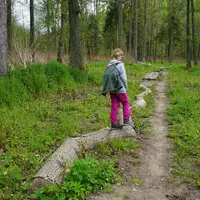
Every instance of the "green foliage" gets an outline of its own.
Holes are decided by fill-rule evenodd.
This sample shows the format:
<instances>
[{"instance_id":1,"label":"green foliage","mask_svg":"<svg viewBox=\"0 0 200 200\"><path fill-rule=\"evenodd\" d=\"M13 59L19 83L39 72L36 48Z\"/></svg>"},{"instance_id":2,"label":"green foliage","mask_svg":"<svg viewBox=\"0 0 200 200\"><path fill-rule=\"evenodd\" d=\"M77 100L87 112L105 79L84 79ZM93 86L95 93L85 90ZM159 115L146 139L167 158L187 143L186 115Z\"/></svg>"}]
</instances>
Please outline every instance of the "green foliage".
<instances>
[{"instance_id":1,"label":"green foliage","mask_svg":"<svg viewBox=\"0 0 200 200\"><path fill-rule=\"evenodd\" d=\"M110 53L112 50L113 42L114 42L116 46L116 42L117 44L116 35L117 31L118 17L118 13L117 2L115 1L110 1L108 7L106 14L105 23L103 30L103 35L105 43L106 51L107 49Z\"/></svg>"},{"instance_id":2,"label":"green foliage","mask_svg":"<svg viewBox=\"0 0 200 200\"><path fill-rule=\"evenodd\" d=\"M95 131L110 125L109 117L110 107L110 101L105 100L104 96L100 96L102 81L102 75L107 63L96 63L87 66L87 72L67 67L56 62L38 65L37 64L31 65L26 69L19 69L11 72L5 77L0 80L1 101L0 114L0 149L0 177L2 177L0 184L0 193L5 194L5 199L27 199L27 194L28 186L32 177L39 170L46 160L62 142L67 137L90 132ZM139 86L142 76L156 68L137 64L139 65L125 65L127 70L129 83L128 93L130 102L133 102L134 96L140 92ZM137 112L133 110L134 121L137 121ZM132 150L128 146L125 150Z\"/></svg>"},{"instance_id":3,"label":"green foliage","mask_svg":"<svg viewBox=\"0 0 200 200\"><path fill-rule=\"evenodd\" d=\"M38 197L41 199L60 199L79 200L84 199L84 197L88 194L92 192L96 192L103 189L113 182L115 180L115 176L113 164L107 161L100 161L94 158L87 156L85 157L87 158L77 160L71 168L71 172L66 175L65 176L64 180L61 186L59 187L56 185L49 185L44 188L37 190L34 195L31 196L36 197L34 198Z\"/></svg>"},{"instance_id":4,"label":"green foliage","mask_svg":"<svg viewBox=\"0 0 200 200\"><path fill-rule=\"evenodd\" d=\"M0 96L3 96L0 100L0 105L6 105L10 106L16 103L20 103L22 101L27 101L32 98L36 98L39 96L53 92L57 93L64 91L73 91L80 86L78 84L87 84L88 82L93 83L93 77L89 75L85 72L78 69L69 68L64 65L57 62L51 62L47 64L33 64L29 65L26 69L19 69L14 71L10 71L7 75L0 80Z\"/></svg>"}]
</instances>

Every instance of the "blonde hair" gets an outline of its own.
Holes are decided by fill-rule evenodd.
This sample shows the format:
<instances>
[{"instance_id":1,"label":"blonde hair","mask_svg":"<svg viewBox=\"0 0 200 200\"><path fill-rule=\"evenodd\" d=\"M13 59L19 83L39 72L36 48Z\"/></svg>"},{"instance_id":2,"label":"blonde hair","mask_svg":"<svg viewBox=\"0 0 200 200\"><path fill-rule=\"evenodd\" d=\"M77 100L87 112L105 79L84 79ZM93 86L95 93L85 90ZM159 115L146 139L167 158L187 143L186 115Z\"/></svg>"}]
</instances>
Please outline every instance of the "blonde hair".
<instances>
[{"instance_id":1,"label":"blonde hair","mask_svg":"<svg viewBox=\"0 0 200 200\"><path fill-rule=\"evenodd\" d=\"M123 55L123 51L119 48L115 49L113 52L112 57L117 58L119 56Z\"/></svg>"}]
</instances>

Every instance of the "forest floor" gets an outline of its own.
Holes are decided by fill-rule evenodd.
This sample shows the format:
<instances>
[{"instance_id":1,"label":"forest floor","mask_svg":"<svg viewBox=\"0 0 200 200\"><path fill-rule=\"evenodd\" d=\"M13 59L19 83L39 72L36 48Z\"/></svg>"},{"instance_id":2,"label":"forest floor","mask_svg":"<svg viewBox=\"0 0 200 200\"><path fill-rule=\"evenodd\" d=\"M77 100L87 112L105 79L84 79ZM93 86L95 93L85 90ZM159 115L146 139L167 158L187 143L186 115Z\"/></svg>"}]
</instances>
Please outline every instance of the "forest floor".
<instances>
[{"instance_id":1,"label":"forest floor","mask_svg":"<svg viewBox=\"0 0 200 200\"><path fill-rule=\"evenodd\" d=\"M174 199L183 200L200 200L200 191L190 187L185 184L179 185L173 185L172 176L170 172L171 171L173 151L173 145L171 140L168 136L168 126L166 110L169 104L168 99L166 94L167 82L167 73L163 71L162 78L156 83L155 90L155 109L154 114L150 117L151 127L151 134L145 135L138 134L137 139L142 146L139 153L138 158L138 163L134 165L130 160L134 159L129 156L122 156L119 158L118 167L122 169L124 173L124 180L126 181L121 184L113 185L110 192L100 192L89 197L86 199L99 200L123 200L127 199L134 200L176 200Z\"/></svg>"}]
</instances>

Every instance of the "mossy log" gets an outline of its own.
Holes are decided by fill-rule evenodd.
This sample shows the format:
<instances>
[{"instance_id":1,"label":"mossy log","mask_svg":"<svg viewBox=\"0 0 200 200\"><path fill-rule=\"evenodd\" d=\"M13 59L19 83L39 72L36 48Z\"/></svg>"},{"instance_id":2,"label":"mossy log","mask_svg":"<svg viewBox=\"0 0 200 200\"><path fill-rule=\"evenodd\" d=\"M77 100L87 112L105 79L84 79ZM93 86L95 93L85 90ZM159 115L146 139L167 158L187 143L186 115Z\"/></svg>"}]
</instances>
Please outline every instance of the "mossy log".
<instances>
[{"instance_id":1,"label":"mossy log","mask_svg":"<svg viewBox=\"0 0 200 200\"><path fill-rule=\"evenodd\" d=\"M121 130L114 130L107 128L102 129L96 132L84 135L80 137L69 138L64 141L61 145L50 157L46 162L45 164L37 173L33 178L31 186L31 190L33 191L48 184L61 183L65 174L65 170L71 165L81 152L82 151L86 149L93 149L97 143L103 143L109 141L110 139L126 137L133 137L136 135L135 131L132 127L128 126L124 126Z\"/></svg>"}]
</instances>

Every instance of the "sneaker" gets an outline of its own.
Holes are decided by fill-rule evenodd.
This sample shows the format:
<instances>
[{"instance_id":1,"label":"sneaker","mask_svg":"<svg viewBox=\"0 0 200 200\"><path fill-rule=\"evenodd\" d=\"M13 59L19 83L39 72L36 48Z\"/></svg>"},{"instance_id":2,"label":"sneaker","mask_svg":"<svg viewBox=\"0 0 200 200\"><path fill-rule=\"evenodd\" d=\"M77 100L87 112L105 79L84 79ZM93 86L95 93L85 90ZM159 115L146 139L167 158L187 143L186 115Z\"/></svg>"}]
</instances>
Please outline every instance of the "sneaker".
<instances>
[{"instance_id":1,"label":"sneaker","mask_svg":"<svg viewBox=\"0 0 200 200\"><path fill-rule=\"evenodd\" d=\"M126 120L124 120L124 125L128 125L134 128L134 124L131 118L130 118Z\"/></svg>"},{"instance_id":2,"label":"sneaker","mask_svg":"<svg viewBox=\"0 0 200 200\"><path fill-rule=\"evenodd\" d=\"M123 126L119 124L111 124L111 128L116 129L122 129Z\"/></svg>"}]
</instances>

